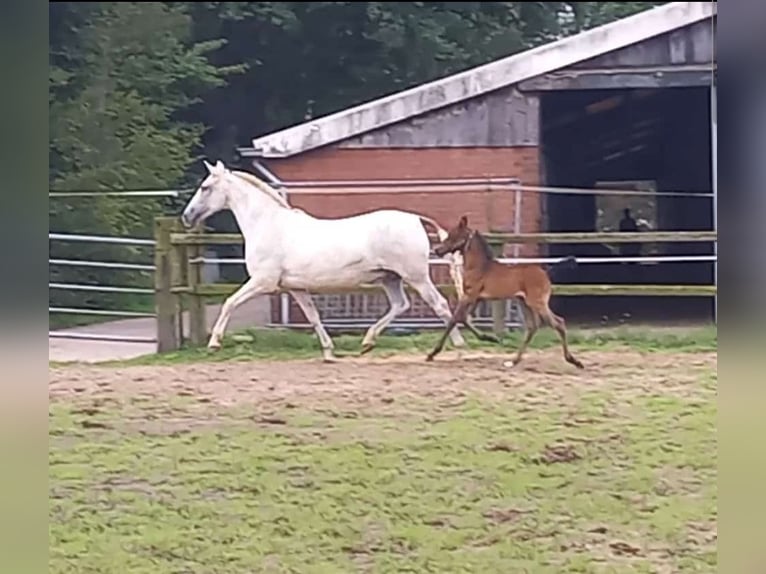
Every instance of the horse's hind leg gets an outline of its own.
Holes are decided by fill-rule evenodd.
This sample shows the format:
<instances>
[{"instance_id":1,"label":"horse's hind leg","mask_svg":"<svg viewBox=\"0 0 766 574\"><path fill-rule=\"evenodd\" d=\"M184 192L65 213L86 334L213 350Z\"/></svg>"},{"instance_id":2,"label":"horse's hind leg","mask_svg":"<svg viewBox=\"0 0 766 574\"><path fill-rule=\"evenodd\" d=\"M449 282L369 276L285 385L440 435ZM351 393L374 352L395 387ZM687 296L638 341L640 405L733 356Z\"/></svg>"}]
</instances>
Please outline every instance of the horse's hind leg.
<instances>
[{"instance_id":1,"label":"horse's hind leg","mask_svg":"<svg viewBox=\"0 0 766 574\"><path fill-rule=\"evenodd\" d=\"M369 352L375 345L376 339L395 318L409 309L410 303L404 289L403 281L398 275L390 274L385 277L381 282L383 288L389 301L390 305L389 311L373 325L368 330L363 338L361 354Z\"/></svg>"},{"instance_id":2,"label":"horse's hind leg","mask_svg":"<svg viewBox=\"0 0 766 574\"><path fill-rule=\"evenodd\" d=\"M325 362L333 362L336 360L334 356L334 345L332 340L322 324L320 318L319 313L309 293L302 291L295 291L291 290L290 293L293 297L303 312L307 319L312 325L319 339L323 354L323 358Z\"/></svg>"},{"instance_id":3,"label":"horse's hind leg","mask_svg":"<svg viewBox=\"0 0 766 574\"><path fill-rule=\"evenodd\" d=\"M464 266L463 257L460 252L455 252L444 257L449 261L449 267L450 275L453 281L458 299L462 298L464 296L463 271Z\"/></svg>"},{"instance_id":4,"label":"horse's hind leg","mask_svg":"<svg viewBox=\"0 0 766 574\"><path fill-rule=\"evenodd\" d=\"M452 317L447 301L430 280L430 277L426 276L422 281L409 282L411 286L415 289L424 301L445 324L450 324ZM449 336L452 342L455 347L464 347L466 342L456 326L450 329Z\"/></svg>"},{"instance_id":5,"label":"horse's hind leg","mask_svg":"<svg viewBox=\"0 0 766 574\"><path fill-rule=\"evenodd\" d=\"M580 369L584 368L583 364L571 354L568 348L566 325L565 320L561 317L555 314L547 305L543 317L557 332L562 344L562 348L565 360L569 363Z\"/></svg>"},{"instance_id":6,"label":"horse's hind leg","mask_svg":"<svg viewBox=\"0 0 766 574\"><path fill-rule=\"evenodd\" d=\"M522 312L525 329L525 337L518 349L516 355L513 360L504 362L504 366L508 367L512 367L520 363L527 348L540 326L540 319L536 311L527 305L523 297L519 302Z\"/></svg>"}]
</instances>

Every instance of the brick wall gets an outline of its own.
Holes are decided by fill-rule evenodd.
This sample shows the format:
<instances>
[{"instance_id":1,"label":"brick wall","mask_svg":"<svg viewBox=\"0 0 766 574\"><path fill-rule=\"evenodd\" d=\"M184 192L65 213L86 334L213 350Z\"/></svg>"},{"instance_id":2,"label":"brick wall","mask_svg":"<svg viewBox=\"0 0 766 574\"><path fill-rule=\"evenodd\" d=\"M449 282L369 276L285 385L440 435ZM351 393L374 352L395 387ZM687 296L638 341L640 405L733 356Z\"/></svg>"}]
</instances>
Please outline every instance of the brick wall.
<instances>
[{"instance_id":1,"label":"brick wall","mask_svg":"<svg viewBox=\"0 0 766 574\"><path fill-rule=\"evenodd\" d=\"M480 178L507 177L517 178L527 185L539 184L539 157L537 147L490 148L344 149L331 146L282 160L268 160L267 165L280 179L292 182L297 181ZM424 214L437 220L444 226L453 225L463 213L468 216L471 225L483 231L490 229L513 231L515 202L514 194L507 191L490 192L431 193L316 194L297 194L290 197L290 203L318 217L342 217L382 208L397 208ZM534 193L522 193L521 232L535 232L541 229L541 195ZM449 279L446 267L432 271L436 283L447 283ZM291 320L304 320L302 315L291 300ZM521 255L537 254L536 246L521 246ZM411 315L421 315L423 311L414 301ZM272 305L273 320L279 320L278 305Z\"/></svg>"}]
</instances>

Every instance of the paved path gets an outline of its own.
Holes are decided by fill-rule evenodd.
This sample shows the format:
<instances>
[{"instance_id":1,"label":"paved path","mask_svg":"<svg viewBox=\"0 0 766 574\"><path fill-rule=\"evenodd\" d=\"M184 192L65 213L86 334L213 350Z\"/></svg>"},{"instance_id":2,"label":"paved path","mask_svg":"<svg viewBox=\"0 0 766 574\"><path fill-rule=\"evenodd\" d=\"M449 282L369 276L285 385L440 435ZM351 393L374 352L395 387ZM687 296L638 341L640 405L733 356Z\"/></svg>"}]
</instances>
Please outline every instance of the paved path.
<instances>
[{"instance_id":1,"label":"paved path","mask_svg":"<svg viewBox=\"0 0 766 574\"><path fill-rule=\"evenodd\" d=\"M62 362L71 361L92 362L127 359L156 352L156 343L142 343L86 340L82 339L49 338L49 360ZM123 336L147 338L156 337L156 326L154 318L138 318L112 321L92 325L56 330L63 333L100 334L114 336ZM258 297L242 305L234 312L228 325L227 332L268 324L270 320L270 309L268 297ZM208 306L206 310L207 328L211 329L220 309L220 304ZM188 316L184 314L185 330L188 329Z\"/></svg>"}]
</instances>

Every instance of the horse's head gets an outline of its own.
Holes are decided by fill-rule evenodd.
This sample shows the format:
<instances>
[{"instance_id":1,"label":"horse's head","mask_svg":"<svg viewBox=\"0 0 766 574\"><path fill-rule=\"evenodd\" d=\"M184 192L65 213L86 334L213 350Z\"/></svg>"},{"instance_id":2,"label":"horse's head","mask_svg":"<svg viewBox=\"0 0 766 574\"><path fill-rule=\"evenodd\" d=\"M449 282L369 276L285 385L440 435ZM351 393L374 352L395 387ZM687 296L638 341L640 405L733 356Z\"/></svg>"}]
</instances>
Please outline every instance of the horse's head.
<instances>
[{"instance_id":1,"label":"horse's head","mask_svg":"<svg viewBox=\"0 0 766 574\"><path fill-rule=\"evenodd\" d=\"M214 165L203 160L208 173L182 212L181 221L187 227L193 227L215 213L228 207L228 188L231 184L229 176L231 173L220 160Z\"/></svg>"},{"instance_id":2,"label":"horse's head","mask_svg":"<svg viewBox=\"0 0 766 574\"><path fill-rule=\"evenodd\" d=\"M446 238L434 247L433 251L438 257L442 257L446 254L464 250L471 237L472 230L468 226L468 222L467 218L464 214L460 219L457 225L450 229Z\"/></svg>"}]
</instances>

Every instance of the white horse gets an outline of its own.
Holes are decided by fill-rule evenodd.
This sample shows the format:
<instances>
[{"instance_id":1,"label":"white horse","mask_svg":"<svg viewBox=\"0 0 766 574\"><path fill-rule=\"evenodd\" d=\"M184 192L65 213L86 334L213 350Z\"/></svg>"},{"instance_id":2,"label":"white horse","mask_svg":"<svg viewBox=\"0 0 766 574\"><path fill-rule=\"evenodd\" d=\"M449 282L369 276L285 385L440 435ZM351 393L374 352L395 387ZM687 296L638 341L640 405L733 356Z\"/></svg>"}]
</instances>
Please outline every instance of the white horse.
<instances>
[{"instance_id":1,"label":"white horse","mask_svg":"<svg viewBox=\"0 0 766 574\"><path fill-rule=\"evenodd\" d=\"M310 294L350 289L366 283L380 284L388 297L391 309L366 331L362 343L362 354L372 349L378 336L395 318L411 306L402 283L408 283L446 324L452 319L448 303L430 280L428 261L431 247L423 223L433 225L441 241L448 233L431 219L409 212L387 209L339 219L320 219L293 207L274 189L250 173L229 170L219 161L214 166L205 161L208 174L186 206L181 216L184 226L193 227L215 213L227 208L232 211L244 238L246 268L250 278L224 302L209 339L208 348L219 348L231 314L236 307L252 297L287 290L294 298L313 327L319 339L325 361L334 361L333 342L321 322ZM458 264L452 258L450 271L458 292L462 291L462 279ZM456 348L466 343L456 327L449 335Z\"/></svg>"}]
</instances>

